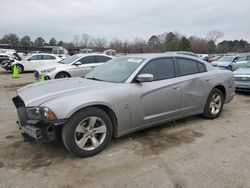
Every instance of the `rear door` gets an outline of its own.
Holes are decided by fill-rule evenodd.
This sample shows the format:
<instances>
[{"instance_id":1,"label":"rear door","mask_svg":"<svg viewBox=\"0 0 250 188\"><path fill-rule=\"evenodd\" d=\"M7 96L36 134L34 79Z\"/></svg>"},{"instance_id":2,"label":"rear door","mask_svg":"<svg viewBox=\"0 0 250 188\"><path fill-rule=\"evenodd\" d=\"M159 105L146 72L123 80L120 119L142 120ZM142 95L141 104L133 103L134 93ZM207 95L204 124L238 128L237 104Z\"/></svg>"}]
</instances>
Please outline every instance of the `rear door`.
<instances>
[{"instance_id":1,"label":"rear door","mask_svg":"<svg viewBox=\"0 0 250 188\"><path fill-rule=\"evenodd\" d=\"M154 76L154 80L152 82L136 83L131 83L130 91L131 93L131 108L132 124L133 128L139 127L162 122L171 119L179 117L180 99L180 89L177 83L176 85L175 71L175 67L173 58L161 58L150 61L146 64L138 74L151 74Z\"/></svg>"},{"instance_id":2,"label":"rear door","mask_svg":"<svg viewBox=\"0 0 250 188\"><path fill-rule=\"evenodd\" d=\"M209 73L208 73L205 65L201 62L186 58L179 58L179 57L175 59L176 61L177 67L178 83L180 87L181 93L181 105L180 112L181 116L186 116L194 114L203 110L207 99L208 95L212 88L211 79Z\"/></svg>"}]
</instances>

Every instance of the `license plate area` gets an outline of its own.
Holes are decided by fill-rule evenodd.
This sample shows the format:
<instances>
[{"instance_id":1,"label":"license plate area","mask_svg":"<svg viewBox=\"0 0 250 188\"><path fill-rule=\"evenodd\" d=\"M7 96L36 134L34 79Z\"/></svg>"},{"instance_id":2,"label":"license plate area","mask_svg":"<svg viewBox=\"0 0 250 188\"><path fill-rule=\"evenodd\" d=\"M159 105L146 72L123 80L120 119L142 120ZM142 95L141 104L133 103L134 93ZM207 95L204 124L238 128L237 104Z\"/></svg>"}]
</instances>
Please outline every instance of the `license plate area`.
<instances>
[{"instance_id":1,"label":"license plate area","mask_svg":"<svg viewBox=\"0 0 250 188\"><path fill-rule=\"evenodd\" d=\"M41 128L40 130L39 128L32 126L27 125L23 127L21 127L22 131L23 132L36 139L37 139L41 138L42 134Z\"/></svg>"}]
</instances>

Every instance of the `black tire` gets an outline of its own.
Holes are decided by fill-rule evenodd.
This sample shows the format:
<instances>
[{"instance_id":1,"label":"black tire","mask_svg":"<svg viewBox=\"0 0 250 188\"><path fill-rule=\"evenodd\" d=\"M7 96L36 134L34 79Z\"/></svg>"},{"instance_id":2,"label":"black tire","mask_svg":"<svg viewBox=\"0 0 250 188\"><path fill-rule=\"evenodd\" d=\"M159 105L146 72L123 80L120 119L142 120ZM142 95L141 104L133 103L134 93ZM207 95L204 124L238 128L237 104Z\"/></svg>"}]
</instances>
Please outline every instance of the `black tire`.
<instances>
[{"instance_id":1,"label":"black tire","mask_svg":"<svg viewBox=\"0 0 250 188\"><path fill-rule=\"evenodd\" d=\"M94 107L90 107L79 111L72 116L63 127L62 134L62 136L63 142L68 151L75 155L79 157L89 157L97 154L101 152L109 143L112 137L113 127L112 128L112 123L109 116L102 110L98 108ZM106 128L106 135L97 147L91 150L87 150L83 148L79 148L81 147L76 143L76 135L78 134L76 130L79 125L82 121L86 123L84 120L92 117L96 117L101 119L105 124ZM92 140L91 135L87 140L89 140L85 143L93 143ZM85 137L87 138L87 133L81 133L83 134L82 138ZM90 124L88 121L88 125ZM95 138L98 136L94 136Z\"/></svg>"},{"instance_id":2,"label":"black tire","mask_svg":"<svg viewBox=\"0 0 250 188\"><path fill-rule=\"evenodd\" d=\"M213 88L209 95L204 109L203 116L206 118L210 119L214 119L220 116L221 113L223 108L224 103L224 99L225 100L222 92L220 92L222 91L216 88ZM221 100L221 105L218 112L217 113L215 109L216 114L212 112L212 107L210 107L210 106L213 101L213 97L215 96L220 96Z\"/></svg>"},{"instance_id":3,"label":"black tire","mask_svg":"<svg viewBox=\"0 0 250 188\"><path fill-rule=\"evenodd\" d=\"M228 67L231 72L232 70L232 66L230 64Z\"/></svg>"},{"instance_id":4,"label":"black tire","mask_svg":"<svg viewBox=\"0 0 250 188\"><path fill-rule=\"evenodd\" d=\"M18 64L16 64L16 68L17 68L19 74L23 72L24 71L24 67L22 65ZM13 70L12 69L12 71L13 71Z\"/></svg>"},{"instance_id":5,"label":"black tire","mask_svg":"<svg viewBox=\"0 0 250 188\"><path fill-rule=\"evenodd\" d=\"M66 72L65 72L62 72L58 73L55 77L55 79L68 78L72 76L68 73Z\"/></svg>"}]
</instances>

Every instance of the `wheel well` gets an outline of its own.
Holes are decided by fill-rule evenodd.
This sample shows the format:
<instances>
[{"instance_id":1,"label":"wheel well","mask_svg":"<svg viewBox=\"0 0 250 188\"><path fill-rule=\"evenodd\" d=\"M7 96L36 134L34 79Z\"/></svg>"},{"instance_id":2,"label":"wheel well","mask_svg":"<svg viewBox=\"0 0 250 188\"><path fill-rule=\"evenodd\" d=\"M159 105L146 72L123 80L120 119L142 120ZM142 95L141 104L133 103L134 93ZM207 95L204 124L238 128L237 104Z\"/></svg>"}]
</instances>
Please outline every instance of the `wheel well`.
<instances>
[{"instance_id":1,"label":"wheel well","mask_svg":"<svg viewBox=\"0 0 250 188\"><path fill-rule=\"evenodd\" d=\"M71 78L71 76L68 72L64 71L60 71L62 72L57 73L55 77L57 77L59 74L63 73L68 74Z\"/></svg>"},{"instance_id":2,"label":"wheel well","mask_svg":"<svg viewBox=\"0 0 250 188\"><path fill-rule=\"evenodd\" d=\"M112 109L107 106L103 105L93 105L91 106L87 106L83 108L80 109L74 113L74 114L79 111L85 109L85 108L94 107L98 108L104 111L110 118L112 123L113 131L113 137L116 137L117 135L117 119L116 115Z\"/></svg>"},{"instance_id":3,"label":"wheel well","mask_svg":"<svg viewBox=\"0 0 250 188\"><path fill-rule=\"evenodd\" d=\"M17 66L21 66L24 70L24 66L21 64L15 64Z\"/></svg>"},{"instance_id":4,"label":"wheel well","mask_svg":"<svg viewBox=\"0 0 250 188\"><path fill-rule=\"evenodd\" d=\"M219 89L222 93L224 98L224 101L226 96L226 91L224 86L220 85L217 86L213 88L215 88Z\"/></svg>"}]
</instances>

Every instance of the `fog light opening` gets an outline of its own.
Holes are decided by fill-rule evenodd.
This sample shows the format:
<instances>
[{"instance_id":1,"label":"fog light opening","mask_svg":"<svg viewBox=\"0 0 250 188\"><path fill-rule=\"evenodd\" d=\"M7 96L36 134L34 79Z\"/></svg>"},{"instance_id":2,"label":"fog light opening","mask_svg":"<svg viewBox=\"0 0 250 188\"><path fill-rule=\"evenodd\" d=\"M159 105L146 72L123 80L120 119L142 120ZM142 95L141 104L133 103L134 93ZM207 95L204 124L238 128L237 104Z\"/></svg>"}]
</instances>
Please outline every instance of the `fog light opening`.
<instances>
[{"instance_id":1,"label":"fog light opening","mask_svg":"<svg viewBox=\"0 0 250 188\"><path fill-rule=\"evenodd\" d=\"M47 129L48 132L53 132L54 128L51 126L50 125Z\"/></svg>"}]
</instances>

